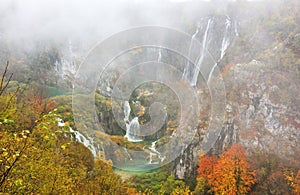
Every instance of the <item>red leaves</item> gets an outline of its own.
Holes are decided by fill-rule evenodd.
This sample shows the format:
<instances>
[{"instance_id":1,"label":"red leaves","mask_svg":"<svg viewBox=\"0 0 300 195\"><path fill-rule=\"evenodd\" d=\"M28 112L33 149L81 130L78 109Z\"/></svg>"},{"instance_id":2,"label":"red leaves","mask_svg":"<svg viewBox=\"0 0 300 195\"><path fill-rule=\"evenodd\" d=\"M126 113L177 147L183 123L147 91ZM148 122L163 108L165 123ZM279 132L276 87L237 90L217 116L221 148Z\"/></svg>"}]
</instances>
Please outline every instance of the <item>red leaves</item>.
<instances>
[{"instance_id":1,"label":"red leaves","mask_svg":"<svg viewBox=\"0 0 300 195\"><path fill-rule=\"evenodd\" d=\"M234 144L230 149L226 151L218 158L210 156L206 156L201 159L199 165L198 174L198 178L203 177L214 192L216 194L245 194L250 190L251 186L255 183L256 179L256 175L254 171L250 171L250 166L247 161L245 153L243 149L239 144Z\"/></svg>"},{"instance_id":2,"label":"red leaves","mask_svg":"<svg viewBox=\"0 0 300 195\"><path fill-rule=\"evenodd\" d=\"M213 178L215 167L218 161L218 159L216 157L212 156L204 156L200 161L199 165L197 178L203 177L204 178L208 181L209 181Z\"/></svg>"},{"instance_id":3,"label":"red leaves","mask_svg":"<svg viewBox=\"0 0 300 195\"><path fill-rule=\"evenodd\" d=\"M32 98L32 104L33 108L34 108L40 113L47 113L55 108L56 106L55 102L53 100L44 98L38 95L34 94Z\"/></svg>"}]
</instances>

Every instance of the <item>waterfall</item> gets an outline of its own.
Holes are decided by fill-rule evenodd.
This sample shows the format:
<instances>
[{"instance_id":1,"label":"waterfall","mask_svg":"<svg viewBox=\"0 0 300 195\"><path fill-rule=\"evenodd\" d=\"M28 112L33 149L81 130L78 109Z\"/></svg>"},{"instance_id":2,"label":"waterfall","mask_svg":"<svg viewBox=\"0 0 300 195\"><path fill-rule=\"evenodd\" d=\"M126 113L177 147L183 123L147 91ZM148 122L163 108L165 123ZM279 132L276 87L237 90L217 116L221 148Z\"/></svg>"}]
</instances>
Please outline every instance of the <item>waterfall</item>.
<instances>
[{"instance_id":1,"label":"waterfall","mask_svg":"<svg viewBox=\"0 0 300 195\"><path fill-rule=\"evenodd\" d=\"M158 53L158 57L157 62L161 62L161 58L162 56L161 51L161 47L159 47Z\"/></svg>"},{"instance_id":2,"label":"waterfall","mask_svg":"<svg viewBox=\"0 0 300 195\"><path fill-rule=\"evenodd\" d=\"M191 85L194 86L196 85L198 77L200 71L200 67L202 64L207 46L207 39L209 30L212 20L213 19L209 19L207 25L203 39L202 46L202 50L200 56L200 58L197 63L195 69L192 82Z\"/></svg>"},{"instance_id":3,"label":"waterfall","mask_svg":"<svg viewBox=\"0 0 300 195\"><path fill-rule=\"evenodd\" d=\"M225 31L224 36L222 42L221 51L221 55L219 60L221 60L224 56L227 49L230 43L230 36L229 36L230 34L229 33L231 22L229 17L226 18L225 27Z\"/></svg>"},{"instance_id":4,"label":"waterfall","mask_svg":"<svg viewBox=\"0 0 300 195\"><path fill-rule=\"evenodd\" d=\"M127 154L130 160L133 160L130 154L127 149L128 148L124 148L125 153Z\"/></svg>"},{"instance_id":5,"label":"waterfall","mask_svg":"<svg viewBox=\"0 0 300 195\"><path fill-rule=\"evenodd\" d=\"M69 128L70 132L74 134L75 136L76 141L80 142L81 143L91 151L94 157L98 156L97 155L97 151L95 147L93 142L93 138L92 138L88 136L88 138L86 138L83 134L78 131L73 130L70 126ZM59 128L60 127L64 127L65 125L66 124L62 121L63 120L59 118L57 119L58 123Z\"/></svg>"},{"instance_id":6,"label":"waterfall","mask_svg":"<svg viewBox=\"0 0 300 195\"><path fill-rule=\"evenodd\" d=\"M234 32L235 30L235 36L239 36L238 27L238 23L239 22L235 21L235 27Z\"/></svg>"},{"instance_id":7,"label":"waterfall","mask_svg":"<svg viewBox=\"0 0 300 195\"><path fill-rule=\"evenodd\" d=\"M129 118L131 110L130 105L128 101L125 101L124 106L124 120L126 124L129 123Z\"/></svg>"},{"instance_id":8,"label":"waterfall","mask_svg":"<svg viewBox=\"0 0 300 195\"><path fill-rule=\"evenodd\" d=\"M219 62L221 61L225 54L227 49L230 44L230 33L231 21L229 16L227 16L225 23L225 30L224 35L222 41L221 50L220 48L221 53L219 58L217 62L214 65L212 69L209 73L208 79L207 82L210 82L212 75Z\"/></svg>"},{"instance_id":9,"label":"waterfall","mask_svg":"<svg viewBox=\"0 0 300 195\"><path fill-rule=\"evenodd\" d=\"M79 58L77 57L79 56L75 55L72 42L69 39L66 50L64 51L64 55L58 60L54 63L54 69L57 73L58 75L64 79L70 80L71 79L73 85L73 83L72 79L76 73L77 67L76 60ZM75 88L74 87L74 86L71 87Z\"/></svg>"},{"instance_id":10,"label":"waterfall","mask_svg":"<svg viewBox=\"0 0 300 195\"><path fill-rule=\"evenodd\" d=\"M126 135L124 137L128 139L128 141L133 142L138 142L143 141L143 140L139 138L140 130L140 125L138 119L138 117L133 118L131 121L129 120L131 109L128 101L125 101L124 106L124 121L126 125Z\"/></svg>"},{"instance_id":11,"label":"waterfall","mask_svg":"<svg viewBox=\"0 0 300 195\"><path fill-rule=\"evenodd\" d=\"M68 45L68 49L66 53L65 58L64 57L61 61L62 69L62 71L64 75L75 75L76 71L76 66L75 62L76 56L73 51L73 45L71 41L69 39Z\"/></svg>"},{"instance_id":12,"label":"waterfall","mask_svg":"<svg viewBox=\"0 0 300 195\"><path fill-rule=\"evenodd\" d=\"M187 63L184 69L183 75L187 80L191 86L196 86L200 70L207 82L210 82L212 76L215 70L219 64L226 54L226 52L231 43L233 36L239 36L238 29L238 25L237 21L233 20L227 15L224 17L215 16L207 19L201 28L200 28L198 24L196 31L192 36L188 52L188 58L192 59L193 50L195 42L196 37L201 38L200 49L194 68L192 63L188 62ZM199 36L201 33L201 37Z\"/></svg>"},{"instance_id":13,"label":"waterfall","mask_svg":"<svg viewBox=\"0 0 300 195\"><path fill-rule=\"evenodd\" d=\"M149 159L149 163L147 164L159 164L159 162L163 162L165 159L165 157L162 157L160 152L157 151L155 147L155 146L158 141L159 140L152 142L150 147L149 148L150 151L149 156L150 154ZM157 156L160 161L153 162L153 156Z\"/></svg>"},{"instance_id":14,"label":"waterfall","mask_svg":"<svg viewBox=\"0 0 300 195\"><path fill-rule=\"evenodd\" d=\"M191 72L193 68L191 63L188 60L185 69L184 67L183 77L185 77L189 82L189 78L190 78L192 73ZM194 40L195 40L195 38L199 32L200 25L198 25L196 29L196 31L192 36L188 52L188 58L192 57L191 56L191 52Z\"/></svg>"},{"instance_id":15,"label":"waterfall","mask_svg":"<svg viewBox=\"0 0 300 195\"><path fill-rule=\"evenodd\" d=\"M70 132L73 133L74 133L75 137L76 140L81 143L91 151L94 157L98 156L97 155L96 149L93 144L91 140L88 139L82 134L78 131L73 130L70 126L69 129L70 127Z\"/></svg>"},{"instance_id":16,"label":"waterfall","mask_svg":"<svg viewBox=\"0 0 300 195\"><path fill-rule=\"evenodd\" d=\"M197 82L198 76L200 71L200 67L202 63L206 52L207 46L208 35L209 31L212 21L212 19L209 19L207 23L206 29L202 40L202 44L200 56L198 61L197 62L195 67L194 68L193 66L191 71L191 66L189 62L188 61L187 69L185 69L183 75L189 82L191 86L195 86ZM193 41L198 33L199 32L199 28L198 27L195 33L192 37L188 55L189 59L190 58L192 45Z\"/></svg>"}]
</instances>

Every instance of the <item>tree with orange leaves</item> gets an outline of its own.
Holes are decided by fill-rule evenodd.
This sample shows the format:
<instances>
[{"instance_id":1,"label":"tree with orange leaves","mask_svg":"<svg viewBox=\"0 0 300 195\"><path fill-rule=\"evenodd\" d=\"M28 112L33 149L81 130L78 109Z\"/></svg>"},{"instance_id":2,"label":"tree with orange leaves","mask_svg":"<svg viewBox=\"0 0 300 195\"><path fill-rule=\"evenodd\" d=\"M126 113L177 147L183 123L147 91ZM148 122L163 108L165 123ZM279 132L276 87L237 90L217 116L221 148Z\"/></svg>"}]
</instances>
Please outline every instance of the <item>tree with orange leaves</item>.
<instances>
[{"instance_id":1,"label":"tree with orange leaves","mask_svg":"<svg viewBox=\"0 0 300 195\"><path fill-rule=\"evenodd\" d=\"M256 181L256 177L255 172L250 170L250 166L247 161L245 153L243 149L239 144L235 144L228 150L223 153L218 159L214 157L204 157L201 161L199 165L198 174L198 178L204 178L214 193L215 194L245 194L250 191L251 187Z\"/></svg>"},{"instance_id":2,"label":"tree with orange leaves","mask_svg":"<svg viewBox=\"0 0 300 195\"><path fill-rule=\"evenodd\" d=\"M255 178L256 176L254 171L250 171L250 166L247 161L245 153L243 149L239 144L235 144L228 150L223 153L220 158L216 166L215 173L215 178L213 187L213 191L217 194L246 194L249 190L250 192L251 186L255 183L256 179Z\"/></svg>"},{"instance_id":3,"label":"tree with orange leaves","mask_svg":"<svg viewBox=\"0 0 300 195\"><path fill-rule=\"evenodd\" d=\"M211 194L212 192L210 188L210 186L212 186L214 182L214 173L216 165L218 161L218 158L213 156L202 156L204 157L200 158L198 171L197 180L197 185L195 191L196 194Z\"/></svg>"},{"instance_id":4,"label":"tree with orange leaves","mask_svg":"<svg viewBox=\"0 0 300 195\"><path fill-rule=\"evenodd\" d=\"M285 178L287 181L289 185L292 189L292 193L296 195L300 194L300 171L299 169L296 176L294 173L295 172L291 170L287 170L283 173L285 177Z\"/></svg>"},{"instance_id":5,"label":"tree with orange leaves","mask_svg":"<svg viewBox=\"0 0 300 195\"><path fill-rule=\"evenodd\" d=\"M214 173L215 169L218 159L216 157L212 156L203 156L200 161L198 170L198 174L197 178L201 178L202 177L211 184L214 182L212 182L214 179Z\"/></svg>"}]
</instances>

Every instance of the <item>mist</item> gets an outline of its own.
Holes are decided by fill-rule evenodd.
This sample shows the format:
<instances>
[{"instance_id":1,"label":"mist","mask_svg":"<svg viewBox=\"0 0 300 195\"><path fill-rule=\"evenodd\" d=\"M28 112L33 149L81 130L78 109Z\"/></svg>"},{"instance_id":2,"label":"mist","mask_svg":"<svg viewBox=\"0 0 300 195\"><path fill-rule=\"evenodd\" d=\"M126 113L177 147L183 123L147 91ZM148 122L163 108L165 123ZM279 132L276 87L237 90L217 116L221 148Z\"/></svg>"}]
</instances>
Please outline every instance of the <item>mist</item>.
<instances>
[{"instance_id":1,"label":"mist","mask_svg":"<svg viewBox=\"0 0 300 195\"><path fill-rule=\"evenodd\" d=\"M58 0L46 0L42 1L32 0L25 1L19 0L1 0L0 5L0 38L6 42L10 47L22 48L29 51L35 47L37 43L46 42L51 42L55 44L64 43L69 41L76 42L81 42L86 49L117 32L138 26L151 25L165 26L174 28L191 33L195 29L196 23L186 24L185 22L193 18L197 20L213 11L222 10L235 1L187 1L165 0L161 1L157 0L136 0L132 1L126 0L113 0L115 1L103 0L99 1L93 0L82 1L78 0L66 0L62 1ZM258 7L256 14L261 13Z\"/></svg>"},{"instance_id":2,"label":"mist","mask_svg":"<svg viewBox=\"0 0 300 195\"><path fill-rule=\"evenodd\" d=\"M1 0L0 11L0 30L2 39L4 39L10 44L27 49L32 49L37 42L51 41L57 43L70 41L76 42L80 41L90 46L115 33L135 26L146 25L156 25L171 26L179 20L175 13L169 13L175 9L170 9L170 3L173 7L177 3L171 3L167 1L102 1L88 0L83 2L79 0L71 1L49 0L41 1L31 0L27 1L17 0Z\"/></svg>"}]
</instances>

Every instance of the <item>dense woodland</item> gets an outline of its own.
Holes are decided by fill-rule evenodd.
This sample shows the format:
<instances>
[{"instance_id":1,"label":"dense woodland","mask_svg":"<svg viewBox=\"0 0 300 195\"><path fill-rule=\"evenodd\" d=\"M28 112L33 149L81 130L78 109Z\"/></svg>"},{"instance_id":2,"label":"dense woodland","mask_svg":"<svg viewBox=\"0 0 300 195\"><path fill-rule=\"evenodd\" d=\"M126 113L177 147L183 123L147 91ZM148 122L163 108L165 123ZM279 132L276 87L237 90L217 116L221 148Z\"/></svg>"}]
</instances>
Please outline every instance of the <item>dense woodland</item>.
<instances>
[{"instance_id":1,"label":"dense woodland","mask_svg":"<svg viewBox=\"0 0 300 195\"><path fill-rule=\"evenodd\" d=\"M184 179L178 179L174 174L174 164L171 163L151 172L123 175L113 168L112 163L104 154L100 154L95 158L89 149L79 142L70 131L69 127L76 129L72 115L70 78L59 78L54 69L55 60L60 54L57 48L45 49L33 54L23 53L16 55L8 53L3 45L0 55L1 59L0 84L0 194L131 194L178 194L182 195L199 194L300 194L300 159L296 156L291 160L269 152L257 150L249 152L247 148L238 143L229 144L221 151L204 154L199 151L198 160L195 166L196 176L188 176ZM243 17L250 16L251 20L242 19L241 24L245 26L251 23L251 29L242 28L241 36L236 41L222 64L222 76L229 77L231 68L239 63L248 62L254 58L269 64L268 71L281 71L292 75L296 78L300 78L300 40L295 35L300 32L300 3L296 0L286 0L280 4L279 9L274 10L260 18L253 15L255 9L243 1L238 1L229 5L226 9L232 12L243 12ZM109 100L99 95L97 99L97 105L111 107ZM122 145L126 140L115 135L112 139ZM261 32L270 39L264 42L259 40ZM63 119L66 125L62 127L57 125L59 119ZM238 88L234 88L228 96L239 93ZM242 136L249 137L251 133L241 131ZM114 129L107 127L107 131L117 134ZM277 52L272 51L273 46L277 46ZM139 145L128 145L139 149Z\"/></svg>"}]
</instances>

